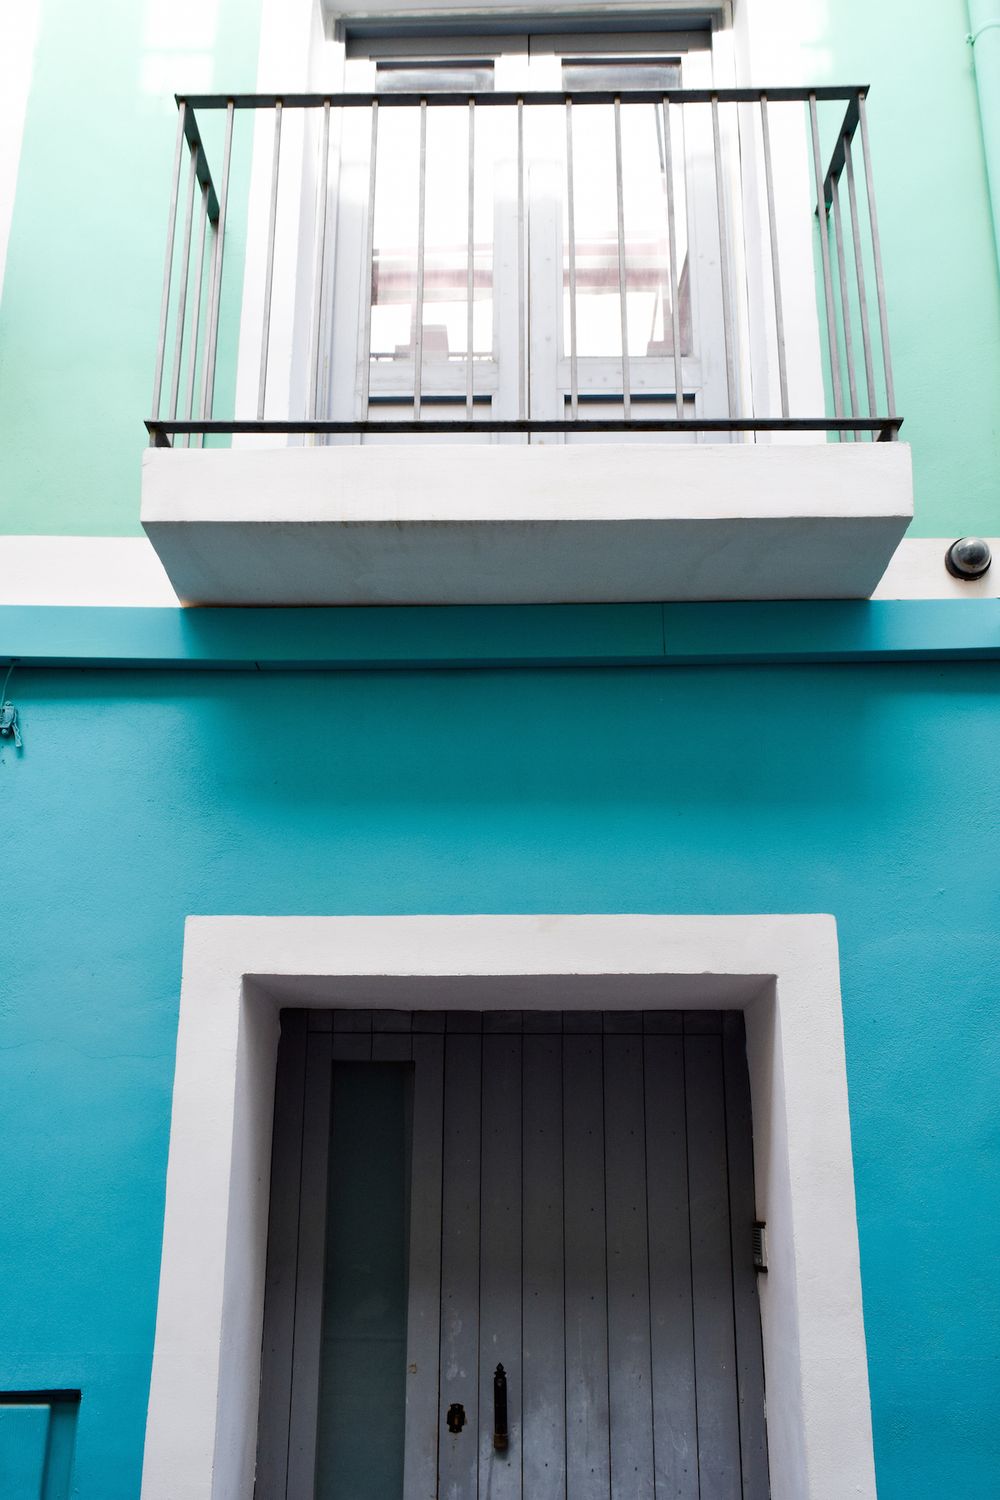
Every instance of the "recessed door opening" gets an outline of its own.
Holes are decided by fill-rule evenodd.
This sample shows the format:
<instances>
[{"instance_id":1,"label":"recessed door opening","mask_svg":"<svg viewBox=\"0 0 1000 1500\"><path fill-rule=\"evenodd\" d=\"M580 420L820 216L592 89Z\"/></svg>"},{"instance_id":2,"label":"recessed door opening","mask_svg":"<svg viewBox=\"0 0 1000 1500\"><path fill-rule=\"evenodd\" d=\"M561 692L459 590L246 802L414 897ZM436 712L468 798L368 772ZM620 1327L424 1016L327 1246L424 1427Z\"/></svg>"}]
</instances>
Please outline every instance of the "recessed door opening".
<instances>
[{"instance_id":1,"label":"recessed door opening","mask_svg":"<svg viewBox=\"0 0 1000 1500\"><path fill-rule=\"evenodd\" d=\"M763 1500L768 1493L760 1323L753 1258L755 1218L749 1091L742 1012L443 1012L285 1010L278 1055L256 1497L471 1500L479 1494L570 1500L713 1496Z\"/></svg>"}]
</instances>

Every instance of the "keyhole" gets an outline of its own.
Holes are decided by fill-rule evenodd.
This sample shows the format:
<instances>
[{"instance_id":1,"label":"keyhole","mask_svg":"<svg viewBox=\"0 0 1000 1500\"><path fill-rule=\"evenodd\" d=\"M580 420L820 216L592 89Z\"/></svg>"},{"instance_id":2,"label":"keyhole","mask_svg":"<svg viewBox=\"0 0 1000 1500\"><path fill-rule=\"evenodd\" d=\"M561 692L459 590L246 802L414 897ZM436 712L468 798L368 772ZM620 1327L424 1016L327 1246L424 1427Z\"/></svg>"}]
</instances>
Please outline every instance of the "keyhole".
<instances>
[{"instance_id":1,"label":"keyhole","mask_svg":"<svg viewBox=\"0 0 1000 1500\"><path fill-rule=\"evenodd\" d=\"M466 1415L463 1404L453 1403L448 1409L446 1421L449 1432L456 1434L460 1433L466 1422Z\"/></svg>"}]
</instances>

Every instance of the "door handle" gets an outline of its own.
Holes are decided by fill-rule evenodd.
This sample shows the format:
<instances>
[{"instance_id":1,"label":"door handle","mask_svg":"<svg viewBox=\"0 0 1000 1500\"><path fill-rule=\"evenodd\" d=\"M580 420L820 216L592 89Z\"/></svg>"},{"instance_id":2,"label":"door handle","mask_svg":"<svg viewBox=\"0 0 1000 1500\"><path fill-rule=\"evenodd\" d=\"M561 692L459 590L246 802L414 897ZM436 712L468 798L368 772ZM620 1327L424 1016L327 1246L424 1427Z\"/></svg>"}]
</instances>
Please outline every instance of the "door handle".
<instances>
[{"instance_id":1,"label":"door handle","mask_svg":"<svg viewBox=\"0 0 1000 1500\"><path fill-rule=\"evenodd\" d=\"M503 1364L498 1364L493 1380L494 1398L494 1422L493 1445L495 1451L506 1451L509 1445L507 1406L507 1379Z\"/></svg>"}]
</instances>

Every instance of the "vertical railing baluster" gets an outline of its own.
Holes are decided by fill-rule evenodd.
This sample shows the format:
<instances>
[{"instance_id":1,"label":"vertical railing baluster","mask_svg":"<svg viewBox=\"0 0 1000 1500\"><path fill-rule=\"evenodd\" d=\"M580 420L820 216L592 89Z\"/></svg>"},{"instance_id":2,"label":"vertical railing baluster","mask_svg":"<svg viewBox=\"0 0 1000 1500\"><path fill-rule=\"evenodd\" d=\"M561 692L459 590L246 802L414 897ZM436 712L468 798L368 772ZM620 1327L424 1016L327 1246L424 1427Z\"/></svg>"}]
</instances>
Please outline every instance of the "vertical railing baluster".
<instances>
[{"instance_id":1,"label":"vertical railing baluster","mask_svg":"<svg viewBox=\"0 0 1000 1500\"><path fill-rule=\"evenodd\" d=\"M421 413L422 383L425 252L427 100L421 100L420 108L418 193L418 222L414 346L414 375L413 398L414 420L419 420Z\"/></svg>"},{"instance_id":2,"label":"vertical railing baluster","mask_svg":"<svg viewBox=\"0 0 1000 1500\"><path fill-rule=\"evenodd\" d=\"M567 201L570 356L570 414L573 421L578 420L579 398L577 333L577 289L576 266L575 201L572 100L566 101Z\"/></svg>"},{"instance_id":3,"label":"vertical railing baluster","mask_svg":"<svg viewBox=\"0 0 1000 1500\"><path fill-rule=\"evenodd\" d=\"M830 366L835 416L838 420L843 418L844 412L839 343L836 326L832 275L823 173L821 164L816 94L809 93L809 107L816 196L816 212L819 224L821 257L826 315Z\"/></svg>"},{"instance_id":4,"label":"vertical railing baluster","mask_svg":"<svg viewBox=\"0 0 1000 1500\"><path fill-rule=\"evenodd\" d=\"M838 264L838 276L841 301L845 353L848 379L848 389L851 418L859 416L858 396L853 347L852 319L850 306L839 188L839 179L833 177L831 185L835 236ZM851 436L857 442L859 435L856 429Z\"/></svg>"},{"instance_id":5,"label":"vertical railing baluster","mask_svg":"<svg viewBox=\"0 0 1000 1500\"><path fill-rule=\"evenodd\" d=\"M219 192L219 215L216 225L211 297L206 337L206 361L203 371L203 383L201 404L203 421L212 419L220 314L225 228L234 123L234 101L227 102L222 174Z\"/></svg>"},{"instance_id":6,"label":"vertical railing baluster","mask_svg":"<svg viewBox=\"0 0 1000 1500\"><path fill-rule=\"evenodd\" d=\"M169 412L172 420L176 418L182 369L183 349L186 313L187 292L189 276L195 188L197 180L197 147L190 147L189 174L182 248L180 277L175 321L176 325Z\"/></svg>"},{"instance_id":7,"label":"vertical railing baluster","mask_svg":"<svg viewBox=\"0 0 1000 1500\"><path fill-rule=\"evenodd\" d=\"M195 260L196 276L192 309L185 406L185 420L190 421L193 415L200 326L201 305L204 277L205 244L208 219L209 188L207 182L201 189L201 205L199 213L198 245ZM190 433L185 440L186 447L192 446Z\"/></svg>"},{"instance_id":8,"label":"vertical railing baluster","mask_svg":"<svg viewBox=\"0 0 1000 1500\"><path fill-rule=\"evenodd\" d=\"M778 241L767 96L761 94L760 106L767 204L768 212L775 324L781 411L782 418L789 418L789 408L785 338Z\"/></svg>"},{"instance_id":9,"label":"vertical railing baluster","mask_svg":"<svg viewBox=\"0 0 1000 1500\"><path fill-rule=\"evenodd\" d=\"M875 417L877 403L874 366L861 234L851 140L846 134L844 140L844 151L852 232L853 247L865 366L869 417Z\"/></svg>"},{"instance_id":10,"label":"vertical railing baluster","mask_svg":"<svg viewBox=\"0 0 1000 1500\"><path fill-rule=\"evenodd\" d=\"M670 101L664 97L663 106L664 166L666 182L666 198L671 287L671 322L675 387L675 421L683 418L685 411L683 372L683 358L680 311L680 281L677 262L676 208L674 190L672 135L670 119Z\"/></svg>"},{"instance_id":11,"label":"vertical railing baluster","mask_svg":"<svg viewBox=\"0 0 1000 1500\"><path fill-rule=\"evenodd\" d=\"M890 350L884 274L874 190L866 109L866 100L864 94L858 94L858 104L862 147L866 181L877 298L879 313L886 397L888 407L887 416L896 416L895 399Z\"/></svg>"},{"instance_id":12,"label":"vertical railing baluster","mask_svg":"<svg viewBox=\"0 0 1000 1500\"><path fill-rule=\"evenodd\" d=\"M159 418L167 333L179 188L185 133L186 101L179 104L171 191L168 212L167 235L158 337L154 374L152 406L153 419Z\"/></svg>"},{"instance_id":13,"label":"vertical railing baluster","mask_svg":"<svg viewBox=\"0 0 1000 1500\"><path fill-rule=\"evenodd\" d=\"M526 274L525 217L524 146L523 100L519 99L517 105L517 270L518 296L518 416L522 421L527 415L527 297Z\"/></svg>"},{"instance_id":14,"label":"vertical railing baluster","mask_svg":"<svg viewBox=\"0 0 1000 1500\"><path fill-rule=\"evenodd\" d=\"M371 336L375 249L374 234L377 181L378 133L378 101L374 100L371 107L370 153L365 245L363 265L365 278L363 321L361 388L361 421L367 421L369 416L371 373Z\"/></svg>"},{"instance_id":15,"label":"vertical railing baluster","mask_svg":"<svg viewBox=\"0 0 1000 1500\"><path fill-rule=\"evenodd\" d=\"M313 320L309 380L308 416L314 422L317 418L323 353L322 344L328 220L329 173L330 101L325 100L323 106L317 210L319 231L314 274L313 305Z\"/></svg>"},{"instance_id":16,"label":"vertical railing baluster","mask_svg":"<svg viewBox=\"0 0 1000 1500\"><path fill-rule=\"evenodd\" d=\"M614 103L617 226L618 271L620 308L622 382L623 392L623 420L630 420L631 408L628 325L627 274L624 220L623 172L620 98L615 96Z\"/></svg>"},{"instance_id":17,"label":"vertical railing baluster","mask_svg":"<svg viewBox=\"0 0 1000 1500\"><path fill-rule=\"evenodd\" d=\"M474 416L474 301L475 279L475 101L470 98L468 106L467 257L466 278L467 314L466 339L466 408L467 420L472 421Z\"/></svg>"},{"instance_id":18,"label":"vertical railing baluster","mask_svg":"<svg viewBox=\"0 0 1000 1500\"><path fill-rule=\"evenodd\" d=\"M269 214L262 322L257 421L264 421L272 293L279 178L282 113L282 101L275 102Z\"/></svg>"},{"instance_id":19,"label":"vertical railing baluster","mask_svg":"<svg viewBox=\"0 0 1000 1500\"><path fill-rule=\"evenodd\" d=\"M721 144L718 97L713 94L711 98L714 168L716 191L720 263L727 383L728 415L731 419L737 417L737 401L732 296L729 248Z\"/></svg>"}]
</instances>

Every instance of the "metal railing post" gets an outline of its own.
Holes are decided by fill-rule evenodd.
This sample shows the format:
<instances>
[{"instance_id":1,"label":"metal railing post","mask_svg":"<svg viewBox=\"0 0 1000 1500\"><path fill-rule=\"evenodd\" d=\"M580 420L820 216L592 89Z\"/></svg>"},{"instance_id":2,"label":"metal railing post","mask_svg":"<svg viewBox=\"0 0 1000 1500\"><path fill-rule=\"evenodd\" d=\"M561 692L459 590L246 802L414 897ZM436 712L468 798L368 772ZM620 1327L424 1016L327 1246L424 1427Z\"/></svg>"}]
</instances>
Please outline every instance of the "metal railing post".
<instances>
[{"instance_id":1,"label":"metal railing post","mask_svg":"<svg viewBox=\"0 0 1000 1500\"><path fill-rule=\"evenodd\" d=\"M261 351L257 411L258 420L263 420L265 411L267 372L271 313L279 177L282 113L282 105L280 101L275 104L268 228L261 338Z\"/></svg>"},{"instance_id":2,"label":"metal railing post","mask_svg":"<svg viewBox=\"0 0 1000 1500\"><path fill-rule=\"evenodd\" d=\"M869 213L883 360L883 368L888 415L895 416L895 398L889 336L884 273L873 180L866 106L866 100L863 94L858 94L858 106Z\"/></svg>"},{"instance_id":3,"label":"metal railing post","mask_svg":"<svg viewBox=\"0 0 1000 1500\"><path fill-rule=\"evenodd\" d=\"M836 325L828 227L825 200L824 180L821 165L816 92L809 92L809 105L816 198L816 213L819 225L821 257L828 340L828 348L835 416L840 420L844 415L839 343Z\"/></svg>"},{"instance_id":4,"label":"metal railing post","mask_svg":"<svg viewBox=\"0 0 1000 1500\"><path fill-rule=\"evenodd\" d=\"M215 230L215 240L211 295L208 324L206 331L205 363L201 396L202 418L212 418L220 315L225 230L234 124L234 102L230 99L227 105L222 174L219 192L219 215Z\"/></svg>"},{"instance_id":5,"label":"metal railing post","mask_svg":"<svg viewBox=\"0 0 1000 1500\"><path fill-rule=\"evenodd\" d=\"M186 101L182 101L179 106L172 181L168 214L167 234L158 337L153 383L152 414L155 419L159 416L166 346L177 212L179 185L185 135Z\"/></svg>"}]
</instances>

